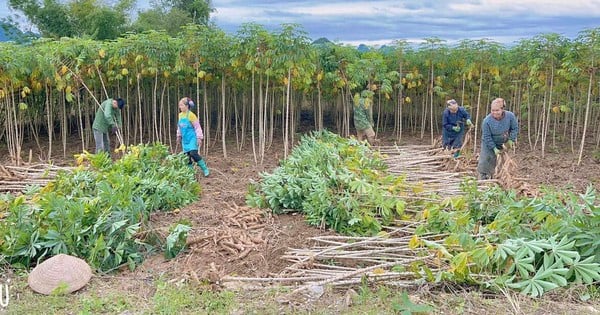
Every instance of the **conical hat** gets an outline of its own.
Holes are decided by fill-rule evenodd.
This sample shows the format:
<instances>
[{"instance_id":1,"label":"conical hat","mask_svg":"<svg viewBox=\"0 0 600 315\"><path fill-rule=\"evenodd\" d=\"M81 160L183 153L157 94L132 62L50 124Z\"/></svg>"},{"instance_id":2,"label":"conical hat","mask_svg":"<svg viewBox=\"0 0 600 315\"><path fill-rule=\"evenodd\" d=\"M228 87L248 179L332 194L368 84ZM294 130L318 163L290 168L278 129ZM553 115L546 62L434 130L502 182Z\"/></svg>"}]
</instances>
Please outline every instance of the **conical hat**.
<instances>
[{"instance_id":1,"label":"conical hat","mask_svg":"<svg viewBox=\"0 0 600 315\"><path fill-rule=\"evenodd\" d=\"M64 292L71 293L85 286L91 278L92 274L90 266L83 260L73 256L63 254L59 254L48 259L34 268L28 276L28 285L36 292L48 295L53 292L56 288L64 288Z\"/></svg>"}]
</instances>

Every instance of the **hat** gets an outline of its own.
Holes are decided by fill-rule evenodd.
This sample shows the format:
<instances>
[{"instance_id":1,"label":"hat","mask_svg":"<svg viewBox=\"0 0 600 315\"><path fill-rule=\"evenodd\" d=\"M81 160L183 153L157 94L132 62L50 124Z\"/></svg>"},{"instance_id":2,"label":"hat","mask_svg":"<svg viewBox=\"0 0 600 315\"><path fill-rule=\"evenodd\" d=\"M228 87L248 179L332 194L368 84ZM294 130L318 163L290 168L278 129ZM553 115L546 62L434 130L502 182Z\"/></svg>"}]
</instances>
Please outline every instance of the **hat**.
<instances>
[{"instance_id":1,"label":"hat","mask_svg":"<svg viewBox=\"0 0 600 315\"><path fill-rule=\"evenodd\" d=\"M118 98L117 100L118 108L121 109L126 105L126 101L121 98Z\"/></svg>"},{"instance_id":2,"label":"hat","mask_svg":"<svg viewBox=\"0 0 600 315\"><path fill-rule=\"evenodd\" d=\"M457 104L456 100L452 99L451 99L446 102L448 106L449 105L453 105Z\"/></svg>"},{"instance_id":3,"label":"hat","mask_svg":"<svg viewBox=\"0 0 600 315\"><path fill-rule=\"evenodd\" d=\"M72 256L64 254L59 254L48 259L35 267L28 276L28 283L32 290L39 293L47 295L51 294L56 288L64 287L66 293L70 293L79 290L88 283L92 276L92 272L90 266L82 259Z\"/></svg>"}]
</instances>

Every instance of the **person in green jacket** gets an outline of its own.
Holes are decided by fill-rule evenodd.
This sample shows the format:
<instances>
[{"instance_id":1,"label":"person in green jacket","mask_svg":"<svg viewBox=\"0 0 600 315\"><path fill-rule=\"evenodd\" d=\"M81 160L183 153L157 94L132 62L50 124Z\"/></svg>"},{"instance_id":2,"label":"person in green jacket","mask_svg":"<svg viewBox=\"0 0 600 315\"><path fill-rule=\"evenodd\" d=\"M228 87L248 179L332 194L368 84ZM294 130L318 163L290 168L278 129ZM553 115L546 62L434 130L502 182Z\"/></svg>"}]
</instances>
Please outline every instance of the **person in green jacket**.
<instances>
[{"instance_id":1,"label":"person in green jacket","mask_svg":"<svg viewBox=\"0 0 600 315\"><path fill-rule=\"evenodd\" d=\"M363 90L360 95L357 92L354 97L354 104L353 108L354 118L354 123L357 133L357 139L361 141L366 138L369 144L373 145L375 142L375 133L373 129L373 116L372 112L373 98L374 93L369 90Z\"/></svg>"},{"instance_id":2,"label":"person in green jacket","mask_svg":"<svg viewBox=\"0 0 600 315\"><path fill-rule=\"evenodd\" d=\"M94 138L96 146L96 153L105 152L110 152L110 145L109 132L115 134L117 130L122 128L122 122L121 111L126 104L125 100L120 98L112 99L104 100L96 112L93 124L92 126Z\"/></svg>"}]
</instances>

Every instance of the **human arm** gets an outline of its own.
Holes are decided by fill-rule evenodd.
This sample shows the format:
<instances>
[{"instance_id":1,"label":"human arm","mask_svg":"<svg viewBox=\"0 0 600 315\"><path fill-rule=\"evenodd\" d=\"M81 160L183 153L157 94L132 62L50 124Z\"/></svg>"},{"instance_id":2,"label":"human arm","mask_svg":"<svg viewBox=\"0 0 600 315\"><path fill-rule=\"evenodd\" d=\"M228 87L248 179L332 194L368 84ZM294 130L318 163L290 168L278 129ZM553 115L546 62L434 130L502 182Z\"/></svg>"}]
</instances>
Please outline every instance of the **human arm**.
<instances>
[{"instance_id":1,"label":"human arm","mask_svg":"<svg viewBox=\"0 0 600 315\"><path fill-rule=\"evenodd\" d=\"M198 146L202 146L201 145L203 138L203 131L201 126L197 117L194 113L190 113L190 122L191 122L195 132Z\"/></svg>"},{"instance_id":2,"label":"human arm","mask_svg":"<svg viewBox=\"0 0 600 315\"><path fill-rule=\"evenodd\" d=\"M483 120L482 127L482 145L486 147L487 149L492 150L497 147L494 141L492 136L491 127L487 119L487 118Z\"/></svg>"},{"instance_id":3,"label":"human arm","mask_svg":"<svg viewBox=\"0 0 600 315\"><path fill-rule=\"evenodd\" d=\"M448 131L452 131L455 126L455 125L450 122L450 114L449 110L445 109L442 115L442 120L443 128Z\"/></svg>"},{"instance_id":4,"label":"human arm","mask_svg":"<svg viewBox=\"0 0 600 315\"><path fill-rule=\"evenodd\" d=\"M101 104L102 110L103 115L108 126L109 127L111 128L115 126L117 122L115 120L113 116L113 108L112 103L113 105L113 100L111 99L107 99Z\"/></svg>"},{"instance_id":5,"label":"human arm","mask_svg":"<svg viewBox=\"0 0 600 315\"><path fill-rule=\"evenodd\" d=\"M519 130L518 122L516 117L513 112L508 112L510 116L509 138L511 140L514 142L516 142Z\"/></svg>"},{"instance_id":6,"label":"human arm","mask_svg":"<svg viewBox=\"0 0 600 315\"><path fill-rule=\"evenodd\" d=\"M463 107L459 107L460 112L461 110L462 116L463 117L464 117L466 125L469 126L473 125L472 124L471 117L468 111Z\"/></svg>"}]
</instances>

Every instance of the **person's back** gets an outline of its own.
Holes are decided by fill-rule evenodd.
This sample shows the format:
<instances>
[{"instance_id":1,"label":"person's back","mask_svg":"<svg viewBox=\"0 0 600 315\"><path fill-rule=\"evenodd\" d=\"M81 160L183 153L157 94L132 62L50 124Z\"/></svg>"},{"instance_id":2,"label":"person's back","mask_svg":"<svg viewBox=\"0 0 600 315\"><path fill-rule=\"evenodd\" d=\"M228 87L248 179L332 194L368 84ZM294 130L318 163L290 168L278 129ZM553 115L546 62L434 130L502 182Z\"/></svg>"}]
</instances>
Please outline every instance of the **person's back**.
<instances>
[{"instance_id":1,"label":"person's back","mask_svg":"<svg viewBox=\"0 0 600 315\"><path fill-rule=\"evenodd\" d=\"M354 97L353 115L354 125L357 132L357 140L362 141L365 137L370 144L375 144L375 133L373 129L373 125L372 108L373 100L372 102L373 92L366 90L359 95L358 92Z\"/></svg>"},{"instance_id":2,"label":"person's back","mask_svg":"<svg viewBox=\"0 0 600 315\"><path fill-rule=\"evenodd\" d=\"M125 102L122 98L114 99L110 98L101 103L96 112L92 126L94 138L96 145L96 154L103 151L110 152L110 146L109 131L116 132L122 125L122 120L120 110L125 106Z\"/></svg>"}]
</instances>

